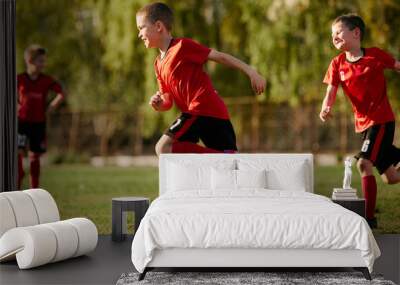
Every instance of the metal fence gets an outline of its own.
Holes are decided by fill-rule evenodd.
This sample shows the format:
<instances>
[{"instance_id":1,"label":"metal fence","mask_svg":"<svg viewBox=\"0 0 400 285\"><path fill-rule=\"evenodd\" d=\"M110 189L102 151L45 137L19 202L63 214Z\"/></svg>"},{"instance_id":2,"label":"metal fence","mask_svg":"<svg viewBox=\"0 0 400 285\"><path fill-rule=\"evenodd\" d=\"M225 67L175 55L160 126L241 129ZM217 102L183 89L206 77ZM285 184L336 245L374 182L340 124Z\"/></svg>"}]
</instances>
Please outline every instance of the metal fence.
<instances>
[{"instance_id":1,"label":"metal fence","mask_svg":"<svg viewBox=\"0 0 400 285\"><path fill-rule=\"evenodd\" d=\"M351 111L344 105L339 105L335 111L334 116L329 122L323 123L319 120L320 102L313 102L299 106L290 106L286 104L275 104L259 102L252 97L226 100L237 136L238 147L241 152L296 152L335 153L339 157L347 153L355 152L360 148L361 138L359 134L355 134ZM154 153L154 145L165 129L158 130L150 137L143 137L142 133L144 121L141 112L126 114L117 111L109 112L75 112L63 111L52 115L47 124L49 149L63 152L84 153L90 156L97 155L137 155ZM400 139L397 135L397 145Z\"/></svg>"}]
</instances>

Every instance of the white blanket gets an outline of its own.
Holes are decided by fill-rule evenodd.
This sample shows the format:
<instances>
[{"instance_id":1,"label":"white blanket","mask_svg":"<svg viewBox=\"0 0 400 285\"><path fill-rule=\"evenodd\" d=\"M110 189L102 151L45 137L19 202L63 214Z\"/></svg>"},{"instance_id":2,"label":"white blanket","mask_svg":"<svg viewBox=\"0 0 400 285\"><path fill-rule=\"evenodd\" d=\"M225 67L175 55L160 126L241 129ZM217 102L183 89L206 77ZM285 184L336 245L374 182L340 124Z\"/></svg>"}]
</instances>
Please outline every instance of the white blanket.
<instances>
[{"instance_id":1,"label":"white blanket","mask_svg":"<svg viewBox=\"0 0 400 285\"><path fill-rule=\"evenodd\" d=\"M310 249L358 249L371 273L374 261L380 255L380 251L369 227L365 220L358 215L332 202L327 197L305 192L280 191L249 189L248 191L220 192L218 196L196 191L174 192L165 194L155 200L142 220L132 243L132 261L136 269L141 273L152 258L155 249L176 248L237 248Z\"/></svg>"}]
</instances>

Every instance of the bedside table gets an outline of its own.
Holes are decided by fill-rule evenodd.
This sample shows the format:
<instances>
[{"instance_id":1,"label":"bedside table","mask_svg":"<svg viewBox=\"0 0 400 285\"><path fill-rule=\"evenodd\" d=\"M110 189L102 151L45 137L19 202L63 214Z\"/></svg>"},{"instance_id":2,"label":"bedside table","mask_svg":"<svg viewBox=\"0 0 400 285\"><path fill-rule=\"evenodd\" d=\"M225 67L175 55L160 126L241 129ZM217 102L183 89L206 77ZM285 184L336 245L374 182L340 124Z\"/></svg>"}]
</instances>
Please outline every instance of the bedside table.
<instances>
[{"instance_id":1,"label":"bedside table","mask_svg":"<svg viewBox=\"0 0 400 285\"><path fill-rule=\"evenodd\" d=\"M135 233L138 228L140 223L146 212L149 206L150 202L148 198L142 197L121 197L117 198L112 198L112 241L121 241L125 240L127 231L127 217L126 212L134 212L135 216Z\"/></svg>"},{"instance_id":2,"label":"bedside table","mask_svg":"<svg viewBox=\"0 0 400 285\"><path fill-rule=\"evenodd\" d=\"M347 200L342 200L332 199L333 202L338 204L345 208L354 212L358 214L364 218L366 217L365 212L365 199L363 198L359 198L355 199Z\"/></svg>"}]
</instances>

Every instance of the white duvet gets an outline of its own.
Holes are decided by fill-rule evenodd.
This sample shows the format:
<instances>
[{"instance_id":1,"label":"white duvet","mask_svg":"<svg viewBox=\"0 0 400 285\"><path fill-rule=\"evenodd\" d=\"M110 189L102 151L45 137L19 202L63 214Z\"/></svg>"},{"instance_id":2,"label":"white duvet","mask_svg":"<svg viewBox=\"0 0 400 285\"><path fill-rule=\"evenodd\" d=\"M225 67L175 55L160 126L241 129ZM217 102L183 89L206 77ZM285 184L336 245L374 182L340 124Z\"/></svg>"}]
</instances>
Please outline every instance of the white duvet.
<instances>
[{"instance_id":1,"label":"white duvet","mask_svg":"<svg viewBox=\"0 0 400 285\"><path fill-rule=\"evenodd\" d=\"M151 260L155 249L176 248L256 248L325 249L359 249L371 273L374 261L380 255L380 251L369 227L365 220L358 215L332 202L328 198L311 193L294 191L274 191L250 189L231 192L210 193L193 191L175 192L167 193L154 200L145 216L141 222L132 244L132 261L136 269L141 273Z\"/></svg>"}]
</instances>

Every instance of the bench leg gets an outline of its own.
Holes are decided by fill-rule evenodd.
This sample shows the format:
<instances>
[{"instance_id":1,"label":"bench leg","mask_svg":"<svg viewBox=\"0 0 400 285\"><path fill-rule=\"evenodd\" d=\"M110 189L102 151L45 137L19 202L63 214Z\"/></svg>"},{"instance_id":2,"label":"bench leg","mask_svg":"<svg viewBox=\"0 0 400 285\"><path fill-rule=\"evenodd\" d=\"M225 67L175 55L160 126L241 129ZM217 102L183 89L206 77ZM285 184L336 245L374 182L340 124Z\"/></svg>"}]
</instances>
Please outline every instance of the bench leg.
<instances>
[{"instance_id":1,"label":"bench leg","mask_svg":"<svg viewBox=\"0 0 400 285\"><path fill-rule=\"evenodd\" d=\"M142 281L145 277L146 273L150 270L146 267L143 272L139 274L138 281Z\"/></svg>"},{"instance_id":2,"label":"bench leg","mask_svg":"<svg viewBox=\"0 0 400 285\"><path fill-rule=\"evenodd\" d=\"M360 271L362 272L366 280L372 280L371 276L367 267L357 267L353 269L356 269L354 270Z\"/></svg>"}]
</instances>

